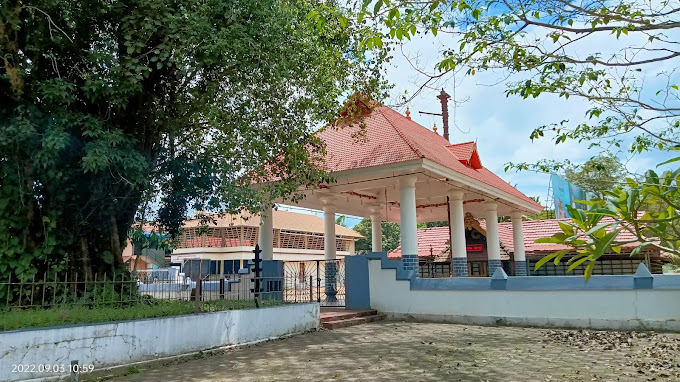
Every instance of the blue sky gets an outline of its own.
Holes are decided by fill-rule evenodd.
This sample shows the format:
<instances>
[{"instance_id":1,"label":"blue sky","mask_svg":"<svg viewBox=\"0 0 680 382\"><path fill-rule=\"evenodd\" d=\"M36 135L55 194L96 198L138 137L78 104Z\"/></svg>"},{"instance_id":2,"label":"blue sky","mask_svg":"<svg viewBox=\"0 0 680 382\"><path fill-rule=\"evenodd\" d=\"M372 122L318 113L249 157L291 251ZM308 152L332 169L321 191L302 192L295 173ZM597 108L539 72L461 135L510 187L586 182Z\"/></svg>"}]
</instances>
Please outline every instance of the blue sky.
<instances>
[{"instance_id":1,"label":"blue sky","mask_svg":"<svg viewBox=\"0 0 680 382\"><path fill-rule=\"evenodd\" d=\"M486 72L471 76L448 77L433 88L425 89L409 103L412 119L431 130L435 122L442 134L441 117L420 114L419 111L439 113L441 109L439 101L436 97L442 87L459 102L455 105L450 101L450 139L452 143L476 141L483 165L529 196L539 196L543 203L548 195L549 175L530 172L505 172L504 167L509 162L535 162L542 159L569 160L573 163L582 163L599 154L601 149L588 149L589 144L572 141L556 145L548 137L532 142L529 136L533 129L542 125L568 120L574 125L586 120L585 113L589 106L585 101L573 98L566 100L548 94L535 99L524 99L515 96L505 97L504 73ZM439 37L415 37L394 52L394 58L388 67L387 78L394 86L391 98L386 103L391 106L399 103L406 90L408 96L414 93L426 79L411 67L411 63L432 72L443 47L453 42L445 35L439 33ZM641 173L670 157L669 153L647 152L633 156L625 150L625 143L618 155L630 172ZM585 47L584 54L615 45L606 43L607 35L599 41L593 41L593 45ZM645 88L654 87L653 69L651 77ZM350 228L360 219L348 219ZM406 107L399 107L398 112L405 113ZM293 211L303 212L300 208Z\"/></svg>"},{"instance_id":2,"label":"blue sky","mask_svg":"<svg viewBox=\"0 0 680 382\"><path fill-rule=\"evenodd\" d=\"M542 125L568 120L574 125L586 120L585 113L589 106L585 101L573 97L568 100L551 95L543 95L535 99L526 99L516 96L505 97L504 73L485 72L470 76L460 75L455 77L449 77L435 88L423 90L410 104L412 119L430 129L436 122L441 135L441 117L418 114L419 111L440 112L441 108L437 96L442 87L459 101L454 110L450 101L450 139L453 143L476 141L483 165L529 196L539 196L543 202L548 194L549 175L530 172L505 172L504 167L509 162L535 162L541 159L569 160L573 163L582 163L599 154L600 148L588 149L589 144L572 141L556 145L548 137L532 142L529 136L534 129ZM388 79L395 85L391 103L396 104L405 92L413 95L423 82L424 77L411 68L409 61L431 72L439 59L441 48L446 45L445 37L417 37L403 45L403 52L398 48L388 71ZM624 144L618 155L630 172L641 173L670 157L668 153L648 152L633 156L627 152ZM654 88L654 84L647 78L646 89ZM602 42L598 46L589 47L597 50ZM405 112L405 106L398 111Z\"/></svg>"}]
</instances>

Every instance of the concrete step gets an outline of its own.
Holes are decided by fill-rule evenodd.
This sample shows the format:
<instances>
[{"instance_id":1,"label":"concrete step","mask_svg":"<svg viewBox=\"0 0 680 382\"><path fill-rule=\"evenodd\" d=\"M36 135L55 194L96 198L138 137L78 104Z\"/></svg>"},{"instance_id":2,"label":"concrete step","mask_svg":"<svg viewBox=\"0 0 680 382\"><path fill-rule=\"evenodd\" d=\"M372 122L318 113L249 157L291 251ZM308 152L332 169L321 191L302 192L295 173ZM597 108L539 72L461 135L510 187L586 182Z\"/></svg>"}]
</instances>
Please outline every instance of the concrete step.
<instances>
[{"instance_id":1,"label":"concrete step","mask_svg":"<svg viewBox=\"0 0 680 382\"><path fill-rule=\"evenodd\" d=\"M336 321L366 316L377 315L377 310L350 311L346 312L341 311L325 312L322 309L321 316L321 322L323 323L331 321Z\"/></svg>"},{"instance_id":2,"label":"concrete step","mask_svg":"<svg viewBox=\"0 0 680 382\"><path fill-rule=\"evenodd\" d=\"M379 314L372 315L368 315L357 317L333 321L329 321L322 323L323 327L330 330L342 328L361 324L378 321L385 319L385 315Z\"/></svg>"}]
</instances>

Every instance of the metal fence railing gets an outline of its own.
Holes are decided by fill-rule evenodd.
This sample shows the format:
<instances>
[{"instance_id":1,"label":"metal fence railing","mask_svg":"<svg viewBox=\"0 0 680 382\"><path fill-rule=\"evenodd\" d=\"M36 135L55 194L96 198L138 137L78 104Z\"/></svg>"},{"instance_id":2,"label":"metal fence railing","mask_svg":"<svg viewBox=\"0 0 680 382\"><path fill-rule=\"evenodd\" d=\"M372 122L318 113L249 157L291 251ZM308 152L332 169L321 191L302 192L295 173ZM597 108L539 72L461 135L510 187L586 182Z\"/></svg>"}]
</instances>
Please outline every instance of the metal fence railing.
<instances>
[{"instance_id":1,"label":"metal fence railing","mask_svg":"<svg viewBox=\"0 0 680 382\"><path fill-rule=\"evenodd\" d=\"M318 302L323 306L344 306L345 302L345 264L343 260L333 260L329 261L319 260L313 261L292 261L284 263L284 300L290 302ZM327 263L333 263L335 271L335 278L333 283L331 278L327 273Z\"/></svg>"},{"instance_id":2,"label":"metal fence railing","mask_svg":"<svg viewBox=\"0 0 680 382\"><path fill-rule=\"evenodd\" d=\"M259 277L260 291L255 291L255 273L209 275L201 280L193 280L171 268L165 268L112 276L105 274L87 279L80 278L76 275L50 276L46 275L28 280L12 279L0 280L0 308L48 308L58 306L115 306L132 304L153 299L183 301L248 300L253 300L257 294L261 300L272 299L284 301L283 277Z\"/></svg>"}]
</instances>

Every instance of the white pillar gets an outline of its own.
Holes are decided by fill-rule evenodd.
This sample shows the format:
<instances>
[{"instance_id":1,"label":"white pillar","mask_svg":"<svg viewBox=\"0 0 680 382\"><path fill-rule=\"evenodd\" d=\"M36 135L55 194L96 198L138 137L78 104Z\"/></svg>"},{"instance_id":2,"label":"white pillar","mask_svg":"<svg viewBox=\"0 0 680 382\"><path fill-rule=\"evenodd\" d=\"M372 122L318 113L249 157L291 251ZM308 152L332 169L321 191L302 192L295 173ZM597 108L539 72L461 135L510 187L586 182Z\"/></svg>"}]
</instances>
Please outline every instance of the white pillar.
<instances>
[{"instance_id":1,"label":"white pillar","mask_svg":"<svg viewBox=\"0 0 680 382\"><path fill-rule=\"evenodd\" d=\"M261 212L261 219L259 236L258 241L259 246L262 251L260 256L262 260L273 260L273 239L274 235L273 230L273 210L272 206L270 206Z\"/></svg>"},{"instance_id":2,"label":"white pillar","mask_svg":"<svg viewBox=\"0 0 680 382\"><path fill-rule=\"evenodd\" d=\"M512 211L511 216L513 235L515 273L516 276L526 276L528 268L526 259L522 226L522 212L518 211Z\"/></svg>"},{"instance_id":3,"label":"white pillar","mask_svg":"<svg viewBox=\"0 0 680 382\"><path fill-rule=\"evenodd\" d=\"M335 208L332 202L333 201L331 197L320 198L324 204L323 208L324 214L324 252L325 266L324 283L325 287L326 301L334 303L337 302L337 286L336 288L337 269L335 261L336 257Z\"/></svg>"},{"instance_id":4,"label":"white pillar","mask_svg":"<svg viewBox=\"0 0 680 382\"><path fill-rule=\"evenodd\" d=\"M463 200L464 192L457 190L453 190L449 192L449 201L451 233L450 238L452 258L453 275L457 277L464 277L468 276L466 244Z\"/></svg>"},{"instance_id":5,"label":"white pillar","mask_svg":"<svg viewBox=\"0 0 680 382\"><path fill-rule=\"evenodd\" d=\"M336 243L335 222L336 224L335 215L335 206L330 203L324 203L323 209L324 213L324 259L328 261L329 260L336 260Z\"/></svg>"},{"instance_id":6,"label":"white pillar","mask_svg":"<svg viewBox=\"0 0 680 382\"><path fill-rule=\"evenodd\" d=\"M418 271L418 253L417 230L416 200L415 185L417 179L417 175L410 175L399 178L400 196L400 223L401 239L402 261L405 270Z\"/></svg>"},{"instance_id":7,"label":"white pillar","mask_svg":"<svg viewBox=\"0 0 680 382\"><path fill-rule=\"evenodd\" d=\"M497 268L501 267L501 263L500 246L498 226L498 217L497 210L498 204L492 201L488 201L484 205L486 212L485 216L486 220L486 233L488 261L488 276L492 276Z\"/></svg>"},{"instance_id":8,"label":"white pillar","mask_svg":"<svg viewBox=\"0 0 680 382\"><path fill-rule=\"evenodd\" d=\"M372 236L372 246L371 248L372 252L382 252L382 231L381 226L382 220L381 215L379 211L379 206L375 207L370 207L371 212Z\"/></svg>"}]
</instances>

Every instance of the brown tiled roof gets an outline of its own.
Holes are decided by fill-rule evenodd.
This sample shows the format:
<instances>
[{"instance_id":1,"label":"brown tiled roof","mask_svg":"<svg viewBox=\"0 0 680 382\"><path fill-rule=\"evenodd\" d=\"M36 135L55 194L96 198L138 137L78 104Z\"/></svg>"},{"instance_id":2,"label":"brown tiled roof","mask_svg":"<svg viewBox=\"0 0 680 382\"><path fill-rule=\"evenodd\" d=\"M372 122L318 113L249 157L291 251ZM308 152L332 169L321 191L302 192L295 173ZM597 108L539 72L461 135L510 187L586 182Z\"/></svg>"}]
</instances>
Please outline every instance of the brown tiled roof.
<instances>
[{"instance_id":1,"label":"brown tiled roof","mask_svg":"<svg viewBox=\"0 0 680 382\"><path fill-rule=\"evenodd\" d=\"M454 144L447 146L447 149L456 156L459 160L464 161L468 161L472 155L475 146L474 142L466 142L464 143Z\"/></svg>"},{"instance_id":2,"label":"brown tiled roof","mask_svg":"<svg viewBox=\"0 0 680 382\"><path fill-rule=\"evenodd\" d=\"M273 223L274 229L278 229L296 231L316 233L324 233L324 223L323 219L317 216L313 215L280 210L273 210ZM215 215L216 224L208 223L208 227L225 227L236 226L259 227L260 223L260 216L252 214L248 212L244 212L239 215L226 214L221 216ZM336 236L344 236L358 239L365 237L354 230L335 224ZM195 227L201 225L201 219L192 219L185 222L184 227Z\"/></svg>"},{"instance_id":3,"label":"brown tiled roof","mask_svg":"<svg viewBox=\"0 0 680 382\"><path fill-rule=\"evenodd\" d=\"M475 143L467 143L459 145L452 145L446 139L386 106L378 106L363 120L366 126L363 138L356 139L358 127L352 126L329 127L319 132L318 136L326 143L326 155L323 161L327 171L334 172L397 163L424 158L433 161L462 175L481 182L542 208L539 204L516 189L484 167L474 168L460 161L469 161Z\"/></svg>"},{"instance_id":4,"label":"brown tiled roof","mask_svg":"<svg viewBox=\"0 0 680 382\"><path fill-rule=\"evenodd\" d=\"M562 232L559 226L559 222L570 222L572 219L566 218L564 219L548 219L528 221L523 221L522 227L525 249L526 254L545 252L552 252L563 249L570 248L564 245L552 243L535 243L536 239L550 237L556 233ZM499 233L501 236L501 241L505 243L509 250L513 252L514 242L512 232L512 222L499 223ZM634 235L624 229L617 237L617 241L625 241L634 239ZM638 246L640 243L631 243L621 246L625 249L632 249ZM613 218L605 217L601 220L601 223L613 222Z\"/></svg>"},{"instance_id":5,"label":"brown tiled roof","mask_svg":"<svg viewBox=\"0 0 680 382\"><path fill-rule=\"evenodd\" d=\"M418 229L418 257L429 257L431 253L435 257L441 256L448 248L449 242L449 231L448 227L435 227L431 228ZM401 258L401 245L387 255L390 258Z\"/></svg>"},{"instance_id":6,"label":"brown tiled roof","mask_svg":"<svg viewBox=\"0 0 680 382\"><path fill-rule=\"evenodd\" d=\"M540 254L553 252L558 250L570 248L564 245L551 243L534 243L537 239L551 236L561 231L559 221L565 222L572 221L568 219L545 219L543 220L523 221L522 227L526 254ZM448 255L449 239L449 232L448 227L435 227L435 228L418 229L418 256L423 257L430 256L429 247L433 247L433 255L441 257L444 253ZM501 257L505 260L509 259L508 253L514 253L514 244L512 226L512 222L500 222L499 227L499 238L502 246ZM635 238L629 231L622 231L616 239L624 242ZM387 255L392 259L401 257L401 247L399 247ZM628 250L638 247L639 243L630 243L621 247ZM604 217L601 223L611 222L612 218ZM485 220L479 220L481 227L486 230Z\"/></svg>"}]
</instances>

